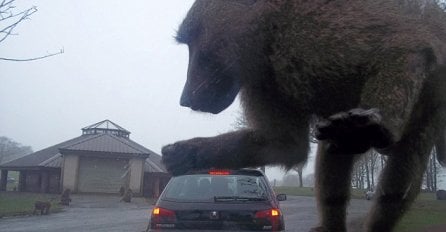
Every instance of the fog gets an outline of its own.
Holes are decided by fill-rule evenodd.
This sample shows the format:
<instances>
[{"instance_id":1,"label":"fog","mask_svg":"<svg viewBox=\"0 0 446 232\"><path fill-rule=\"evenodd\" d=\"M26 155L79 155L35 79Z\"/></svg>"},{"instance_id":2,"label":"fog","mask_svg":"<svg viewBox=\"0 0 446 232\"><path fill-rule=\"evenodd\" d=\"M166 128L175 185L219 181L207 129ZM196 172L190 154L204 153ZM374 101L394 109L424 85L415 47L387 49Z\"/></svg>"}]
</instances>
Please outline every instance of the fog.
<instances>
[{"instance_id":1,"label":"fog","mask_svg":"<svg viewBox=\"0 0 446 232\"><path fill-rule=\"evenodd\" d=\"M36 57L64 50L63 54L36 61L22 62L0 61L0 135L6 136L24 145L29 145L36 151L81 135L81 128L106 119L112 121L132 132L129 138L160 154L161 147L172 142L199 136L212 136L235 129L234 123L241 112L238 100L229 108L217 115L194 112L179 105L179 100L186 77L188 58L187 46L176 44L173 38L178 27L193 2L192 0L142 1L121 2L100 0L93 1L43 0L22 0L16 2L15 13L36 5L38 11L19 25L11 36L0 44L0 57L22 59ZM266 173L273 179L281 179L283 172L277 168L272 169L268 168Z\"/></svg>"}]
</instances>

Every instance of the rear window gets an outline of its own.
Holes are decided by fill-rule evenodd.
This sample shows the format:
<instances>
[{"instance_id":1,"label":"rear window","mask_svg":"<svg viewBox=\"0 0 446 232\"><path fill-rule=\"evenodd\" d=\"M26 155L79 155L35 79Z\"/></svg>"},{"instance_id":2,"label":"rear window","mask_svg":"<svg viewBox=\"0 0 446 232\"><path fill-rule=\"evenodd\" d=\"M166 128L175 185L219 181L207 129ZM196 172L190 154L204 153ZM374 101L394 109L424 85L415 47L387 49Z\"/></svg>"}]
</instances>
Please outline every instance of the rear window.
<instances>
[{"instance_id":1,"label":"rear window","mask_svg":"<svg viewBox=\"0 0 446 232\"><path fill-rule=\"evenodd\" d=\"M164 199L182 201L195 201L199 200L206 201L210 201L239 200L266 200L268 196L267 191L267 186L263 177L259 176L233 175L186 175L182 176L174 177L169 183L164 192Z\"/></svg>"}]
</instances>

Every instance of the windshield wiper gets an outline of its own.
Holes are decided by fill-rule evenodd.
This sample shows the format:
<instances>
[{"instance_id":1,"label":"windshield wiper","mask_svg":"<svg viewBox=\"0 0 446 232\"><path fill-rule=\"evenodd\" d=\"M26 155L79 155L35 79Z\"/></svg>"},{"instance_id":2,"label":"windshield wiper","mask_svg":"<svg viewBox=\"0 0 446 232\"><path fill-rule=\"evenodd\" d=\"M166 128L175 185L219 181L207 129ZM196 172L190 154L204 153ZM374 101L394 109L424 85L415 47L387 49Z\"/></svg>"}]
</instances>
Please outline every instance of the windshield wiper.
<instances>
[{"instance_id":1,"label":"windshield wiper","mask_svg":"<svg viewBox=\"0 0 446 232\"><path fill-rule=\"evenodd\" d=\"M237 197L233 196L214 196L214 200L215 202L220 201L235 201Z\"/></svg>"},{"instance_id":2,"label":"windshield wiper","mask_svg":"<svg viewBox=\"0 0 446 232\"><path fill-rule=\"evenodd\" d=\"M265 197L239 197L238 200L254 201L264 201L268 199Z\"/></svg>"},{"instance_id":3,"label":"windshield wiper","mask_svg":"<svg viewBox=\"0 0 446 232\"><path fill-rule=\"evenodd\" d=\"M250 197L232 196L214 196L214 201L218 202L219 201L261 201L268 200L264 197Z\"/></svg>"}]
</instances>

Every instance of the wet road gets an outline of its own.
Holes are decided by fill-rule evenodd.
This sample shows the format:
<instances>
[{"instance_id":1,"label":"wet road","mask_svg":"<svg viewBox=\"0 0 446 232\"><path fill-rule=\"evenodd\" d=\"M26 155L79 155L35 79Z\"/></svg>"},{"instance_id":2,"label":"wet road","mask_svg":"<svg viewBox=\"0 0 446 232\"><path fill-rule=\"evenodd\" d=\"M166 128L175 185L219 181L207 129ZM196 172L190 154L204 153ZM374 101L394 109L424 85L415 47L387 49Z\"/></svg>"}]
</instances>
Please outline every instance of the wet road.
<instances>
[{"instance_id":1,"label":"wet road","mask_svg":"<svg viewBox=\"0 0 446 232\"><path fill-rule=\"evenodd\" d=\"M65 208L63 212L40 216L35 216L8 218L0 219L0 231L5 232L77 232L83 231L87 232L112 232L135 231L139 232L145 230L148 222L148 216L151 209L151 204L147 202L142 198L133 198L131 203L120 202L120 197L116 196L112 196L72 195L72 203L69 207Z\"/></svg>"},{"instance_id":2,"label":"wet road","mask_svg":"<svg viewBox=\"0 0 446 232\"><path fill-rule=\"evenodd\" d=\"M36 216L9 218L0 219L0 231L9 232L76 232L80 231L103 232L133 231L140 232L146 229L148 222L148 216L152 206L149 202L145 202L144 198L134 198L132 203L127 203L119 202L119 197L115 196L107 196L73 195L73 203L61 213L57 213L44 216ZM307 231L311 228L317 225L317 212L314 199L313 197L300 197L288 196L288 200L281 203L281 207L285 217L286 231L293 232ZM357 217L363 216L369 207L370 202L363 200L353 200L350 205L349 218L356 220Z\"/></svg>"}]
</instances>

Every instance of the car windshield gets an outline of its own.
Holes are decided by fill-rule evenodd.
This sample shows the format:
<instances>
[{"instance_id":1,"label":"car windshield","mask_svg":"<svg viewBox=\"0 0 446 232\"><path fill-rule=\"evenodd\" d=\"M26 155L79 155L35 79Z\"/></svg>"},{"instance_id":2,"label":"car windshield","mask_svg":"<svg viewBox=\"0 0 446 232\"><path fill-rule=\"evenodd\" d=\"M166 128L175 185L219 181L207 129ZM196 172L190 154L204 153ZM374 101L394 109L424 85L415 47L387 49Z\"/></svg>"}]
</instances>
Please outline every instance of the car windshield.
<instances>
[{"instance_id":1,"label":"car windshield","mask_svg":"<svg viewBox=\"0 0 446 232\"><path fill-rule=\"evenodd\" d=\"M267 200L267 190L263 177L239 175L189 175L185 175L173 178L166 188L164 196L165 199L177 201L195 201L199 200L208 201L250 201Z\"/></svg>"}]
</instances>

